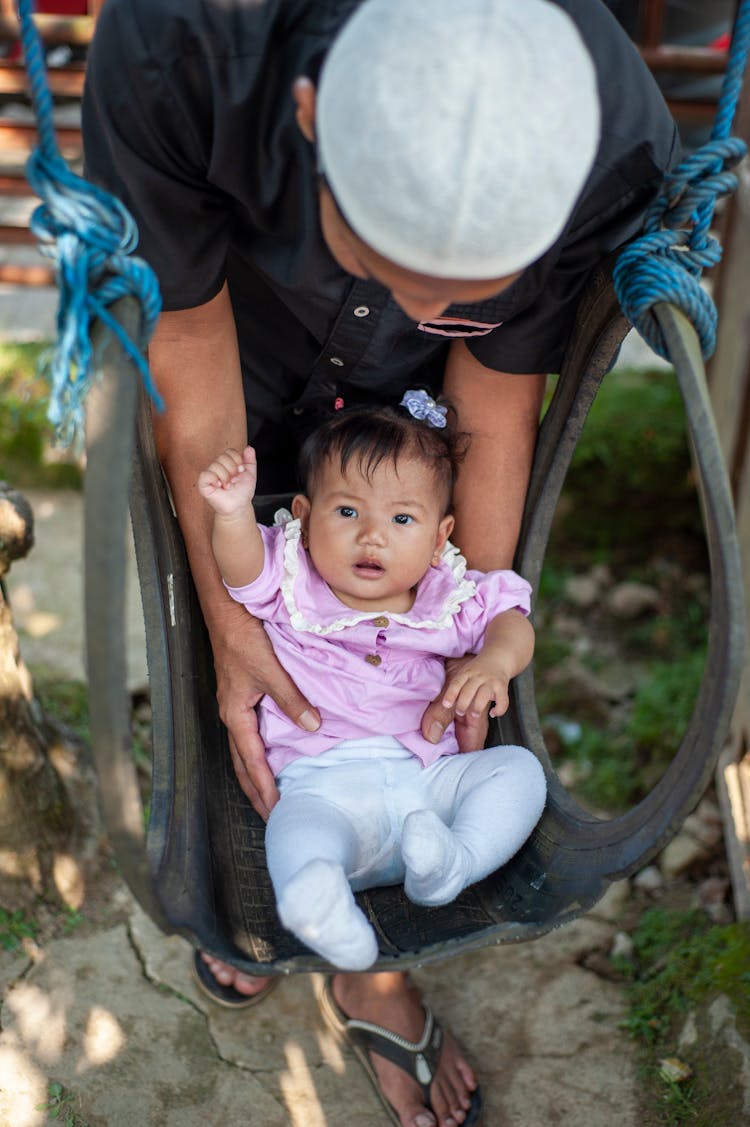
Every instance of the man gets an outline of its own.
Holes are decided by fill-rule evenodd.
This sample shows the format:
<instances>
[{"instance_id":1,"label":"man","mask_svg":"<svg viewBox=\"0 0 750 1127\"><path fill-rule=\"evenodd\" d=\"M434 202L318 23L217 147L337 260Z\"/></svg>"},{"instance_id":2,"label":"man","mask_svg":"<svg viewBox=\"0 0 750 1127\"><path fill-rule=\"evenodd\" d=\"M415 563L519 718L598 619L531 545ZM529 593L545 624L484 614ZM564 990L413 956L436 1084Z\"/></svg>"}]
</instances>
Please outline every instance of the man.
<instances>
[{"instance_id":1,"label":"man","mask_svg":"<svg viewBox=\"0 0 750 1127\"><path fill-rule=\"evenodd\" d=\"M160 458L169 479L213 647L220 707L238 780L256 809L266 817L278 797L257 733L254 706L266 692L304 729L315 730L320 718L272 658L260 626L229 601L218 579L208 540L209 518L195 491L198 472L223 448L252 442L258 453L261 493L293 489L290 449L340 402L395 401L415 382L443 388L473 439L458 483L455 538L472 566L486 569L511 566L535 442L546 372L558 370L585 280L601 257L631 237L677 150L675 129L651 76L600 0L233 0L107 0L90 55L83 119L88 174L123 199L140 225L140 251L160 276L165 309L150 349L151 369L168 410L154 420ZM446 1034L426 1096L412 1073L375 1051L369 1055L372 1077L393 1121L407 1127L447 1127L479 1121L480 1101L473 1072L455 1042ZM404 975L336 975L332 1001L339 1014L368 1021L416 1044L422 1035L426 1011ZM268 987L208 958L200 964L204 987L237 999ZM462 750L481 746L487 719L472 715L459 720ZM436 703L424 714L423 731L432 740L453 717Z\"/></svg>"}]
</instances>

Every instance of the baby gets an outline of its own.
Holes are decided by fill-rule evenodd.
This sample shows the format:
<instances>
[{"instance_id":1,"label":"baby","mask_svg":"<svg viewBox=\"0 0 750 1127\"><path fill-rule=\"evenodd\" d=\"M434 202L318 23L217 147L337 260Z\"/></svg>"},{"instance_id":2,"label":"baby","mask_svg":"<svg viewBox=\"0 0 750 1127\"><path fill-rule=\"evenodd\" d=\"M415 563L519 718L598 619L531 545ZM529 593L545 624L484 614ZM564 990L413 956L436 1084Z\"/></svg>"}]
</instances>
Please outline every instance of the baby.
<instances>
[{"instance_id":1,"label":"baby","mask_svg":"<svg viewBox=\"0 0 750 1127\"><path fill-rule=\"evenodd\" d=\"M446 659L476 654L453 668L441 700L458 715L508 709L508 681L527 666L533 651L533 630L528 620L530 586L512 571L472 572L448 539L455 521L449 511L462 441L447 423L447 410L422 392L408 392L399 407L343 409L307 439L299 458L303 492L294 497L289 518L271 529L257 524L252 505L257 475L254 450L227 450L199 476L198 489L213 510L213 551L230 595L263 621L279 660L322 716L319 730L303 732L266 696L260 703L260 729L281 796L266 825L267 860L281 922L315 952L343 970L364 970L377 959L375 932L355 902L353 890L404 881L406 896L420 905L442 905L508 861L528 837L543 811L546 789L543 770L531 751L503 745L460 755L452 723L436 745L425 740L420 729L423 712L444 686Z\"/></svg>"}]
</instances>

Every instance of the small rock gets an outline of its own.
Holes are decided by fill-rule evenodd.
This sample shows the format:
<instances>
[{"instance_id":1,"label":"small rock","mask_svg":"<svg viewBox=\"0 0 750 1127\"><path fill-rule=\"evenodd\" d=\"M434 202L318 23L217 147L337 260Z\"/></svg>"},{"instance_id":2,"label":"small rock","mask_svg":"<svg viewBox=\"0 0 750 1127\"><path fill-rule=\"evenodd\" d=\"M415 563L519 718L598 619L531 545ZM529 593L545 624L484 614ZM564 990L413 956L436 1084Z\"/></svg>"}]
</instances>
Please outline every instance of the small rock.
<instances>
[{"instance_id":1,"label":"small rock","mask_svg":"<svg viewBox=\"0 0 750 1127\"><path fill-rule=\"evenodd\" d=\"M576 705L585 706L604 722L609 716L608 701L619 698L613 694L622 692L622 687L619 683L613 686L584 666L576 657L569 655L547 673L546 683L564 689L568 704L571 708Z\"/></svg>"},{"instance_id":2,"label":"small rock","mask_svg":"<svg viewBox=\"0 0 750 1127\"><path fill-rule=\"evenodd\" d=\"M707 908L713 905L721 904L725 901L730 882L726 878L714 876L702 881L699 885L697 891L699 901L702 907Z\"/></svg>"},{"instance_id":3,"label":"small rock","mask_svg":"<svg viewBox=\"0 0 750 1127\"><path fill-rule=\"evenodd\" d=\"M573 789L580 780L580 773L575 763L569 760L561 762L557 768L557 774L561 784L567 789Z\"/></svg>"},{"instance_id":4,"label":"small rock","mask_svg":"<svg viewBox=\"0 0 750 1127\"><path fill-rule=\"evenodd\" d=\"M619 918L630 895L630 885L628 880L621 880L612 884L591 911L592 916L609 921L615 921Z\"/></svg>"},{"instance_id":5,"label":"small rock","mask_svg":"<svg viewBox=\"0 0 750 1127\"><path fill-rule=\"evenodd\" d=\"M623 931L619 931L615 934L610 953L610 959L621 959L629 962L634 960L634 944L630 935Z\"/></svg>"},{"instance_id":6,"label":"small rock","mask_svg":"<svg viewBox=\"0 0 750 1127\"><path fill-rule=\"evenodd\" d=\"M613 964L610 957L602 950L595 950L586 953L580 961L580 966L606 981L615 982L622 982L625 978L625 974Z\"/></svg>"},{"instance_id":7,"label":"small rock","mask_svg":"<svg viewBox=\"0 0 750 1127\"><path fill-rule=\"evenodd\" d=\"M573 576L567 579L564 588L565 598L578 608L586 609L594 605L600 599L600 587L592 574L577 576Z\"/></svg>"},{"instance_id":8,"label":"small rock","mask_svg":"<svg viewBox=\"0 0 750 1127\"><path fill-rule=\"evenodd\" d=\"M678 1039L678 1047L681 1049L688 1048L694 1045L698 1042L699 1035L695 1015L694 1013L690 1013L687 1018Z\"/></svg>"},{"instance_id":9,"label":"small rock","mask_svg":"<svg viewBox=\"0 0 750 1127\"><path fill-rule=\"evenodd\" d=\"M706 913L714 925L719 926L724 926L733 923L735 918L730 905L725 902L711 904L705 907Z\"/></svg>"},{"instance_id":10,"label":"small rock","mask_svg":"<svg viewBox=\"0 0 750 1127\"><path fill-rule=\"evenodd\" d=\"M636 618L648 610L652 610L660 603L660 593L653 587L632 581L627 581L617 585L610 593L607 599L607 604L610 610L615 616L626 619Z\"/></svg>"},{"instance_id":11,"label":"small rock","mask_svg":"<svg viewBox=\"0 0 750 1127\"><path fill-rule=\"evenodd\" d=\"M564 640L573 641L581 637L581 632L582 628L580 616L559 613L554 615L551 623L550 630Z\"/></svg>"},{"instance_id":12,"label":"small rock","mask_svg":"<svg viewBox=\"0 0 750 1127\"><path fill-rule=\"evenodd\" d=\"M723 841L723 829L721 823L710 822L702 819L696 812L686 818L683 824L683 831L689 834L708 849L712 849Z\"/></svg>"},{"instance_id":13,"label":"small rock","mask_svg":"<svg viewBox=\"0 0 750 1127\"><path fill-rule=\"evenodd\" d=\"M686 871L698 862L704 860L707 855L706 847L689 834L682 832L667 845L660 857L660 866L663 873L667 878L676 876Z\"/></svg>"},{"instance_id":14,"label":"small rock","mask_svg":"<svg viewBox=\"0 0 750 1127\"><path fill-rule=\"evenodd\" d=\"M651 893L655 892L663 887L664 883L664 879L661 872L657 866L653 865L649 865L639 872L633 878L633 885L640 890Z\"/></svg>"},{"instance_id":15,"label":"small rock","mask_svg":"<svg viewBox=\"0 0 750 1127\"><path fill-rule=\"evenodd\" d=\"M722 826L723 823L721 811L718 805L709 798L706 797L701 800L696 809L695 813L704 823Z\"/></svg>"},{"instance_id":16,"label":"small rock","mask_svg":"<svg viewBox=\"0 0 750 1127\"><path fill-rule=\"evenodd\" d=\"M589 573L593 581L601 588L611 587L613 582L613 578L611 570L607 564L601 563L595 565L591 568Z\"/></svg>"}]
</instances>

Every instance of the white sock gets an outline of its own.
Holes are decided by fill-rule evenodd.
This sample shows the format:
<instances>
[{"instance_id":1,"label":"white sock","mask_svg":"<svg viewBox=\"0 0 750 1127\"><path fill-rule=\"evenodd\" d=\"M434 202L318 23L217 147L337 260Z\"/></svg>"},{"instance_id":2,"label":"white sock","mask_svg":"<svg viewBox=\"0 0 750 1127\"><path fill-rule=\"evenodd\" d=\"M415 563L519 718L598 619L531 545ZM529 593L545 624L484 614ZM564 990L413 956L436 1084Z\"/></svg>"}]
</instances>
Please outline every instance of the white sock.
<instances>
[{"instance_id":1,"label":"white sock","mask_svg":"<svg viewBox=\"0 0 750 1127\"><path fill-rule=\"evenodd\" d=\"M436 906L451 902L471 881L471 858L464 845L432 810L419 810L409 813L403 822L401 848L406 871L405 882L405 892L409 899L416 903L428 906Z\"/></svg>"},{"instance_id":2,"label":"white sock","mask_svg":"<svg viewBox=\"0 0 750 1127\"><path fill-rule=\"evenodd\" d=\"M366 970L378 957L378 945L374 931L357 905L342 866L319 858L310 862L292 876L283 888L277 900L277 908L281 922L310 948L334 965L344 970L357 971Z\"/></svg>"}]
</instances>

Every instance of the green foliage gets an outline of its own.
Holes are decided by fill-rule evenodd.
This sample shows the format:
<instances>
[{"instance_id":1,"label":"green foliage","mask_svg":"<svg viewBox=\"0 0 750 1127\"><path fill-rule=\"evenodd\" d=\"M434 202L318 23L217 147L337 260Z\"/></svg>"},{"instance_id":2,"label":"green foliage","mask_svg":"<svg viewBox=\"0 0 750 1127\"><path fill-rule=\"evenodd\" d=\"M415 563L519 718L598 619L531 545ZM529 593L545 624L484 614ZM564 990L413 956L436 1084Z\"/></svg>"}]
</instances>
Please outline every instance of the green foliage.
<instances>
[{"instance_id":1,"label":"green foliage","mask_svg":"<svg viewBox=\"0 0 750 1127\"><path fill-rule=\"evenodd\" d=\"M46 1111L48 1120L58 1120L66 1127L88 1127L84 1120L80 1118L72 1107L68 1106L74 1100L74 1096L66 1090L60 1082L51 1082L48 1086L48 1100L44 1103L36 1105L36 1110Z\"/></svg>"},{"instance_id":2,"label":"green foliage","mask_svg":"<svg viewBox=\"0 0 750 1127\"><path fill-rule=\"evenodd\" d=\"M618 547L626 534L629 541L639 544L675 531L701 536L701 522L691 470L681 397L673 373L616 371L605 378L578 443L564 488L569 500L558 526L558 534L587 552Z\"/></svg>"},{"instance_id":3,"label":"green foliage","mask_svg":"<svg viewBox=\"0 0 750 1127\"><path fill-rule=\"evenodd\" d=\"M27 919L25 911L21 909L12 912L0 907L0 946L7 951L16 951L21 945L23 938L33 939L38 934L39 926L35 921Z\"/></svg>"},{"instance_id":4,"label":"green foliage","mask_svg":"<svg viewBox=\"0 0 750 1127\"><path fill-rule=\"evenodd\" d=\"M693 710L705 664L705 653L689 652L672 662L655 662L649 666L648 675L638 687L627 727L627 733L638 753L650 756L666 765L676 750Z\"/></svg>"},{"instance_id":5,"label":"green foliage","mask_svg":"<svg viewBox=\"0 0 750 1127\"><path fill-rule=\"evenodd\" d=\"M38 676L35 680L35 693L45 713L73 732L78 739L85 743L89 742L90 737L87 687L84 682L52 680L46 677Z\"/></svg>"},{"instance_id":6,"label":"green foliage","mask_svg":"<svg viewBox=\"0 0 750 1127\"><path fill-rule=\"evenodd\" d=\"M662 1116L662 1121L666 1127L680 1127L681 1124L695 1122L698 1110L695 1100L695 1082L680 1083L661 1076L660 1100Z\"/></svg>"},{"instance_id":7,"label":"green foliage","mask_svg":"<svg viewBox=\"0 0 750 1127\"><path fill-rule=\"evenodd\" d=\"M82 913L73 907L66 905L64 909L63 922L63 935L69 935L75 931L84 921L84 917Z\"/></svg>"},{"instance_id":8,"label":"green foliage","mask_svg":"<svg viewBox=\"0 0 750 1127\"><path fill-rule=\"evenodd\" d=\"M48 387L44 380L37 375L38 366L46 347L38 344L12 344L0 343L0 478L19 488L34 486L81 488L81 469L71 457L59 459L49 457L53 441L52 429L46 418Z\"/></svg>"},{"instance_id":9,"label":"green foliage","mask_svg":"<svg viewBox=\"0 0 750 1127\"><path fill-rule=\"evenodd\" d=\"M556 729L567 754L575 765L577 782L573 789L582 800L600 809L618 811L632 806L645 796L667 768L677 750L695 704L705 661L703 652L690 651L676 655L672 662L656 661L649 664L647 673L638 684L633 699L617 718L617 723L606 725L581 717L574 733L567 735L564 727ZM559 685L545 686L542 681L538 694L539 714L544 718L565 709L565 688ZM549 669L555 649L554 643L539 646L536 661Z\"/></svg>"},{"instance_id":10,"label":"green foliage","mask_svg":"<svg viewBox=\"0 0 750 1127\"><path fill-rule=\"evenodd\" d=\"M750 925L738 923L716 928L703 912L653 909L645 912L633 936L636 967L629 989L630 1013L624 1024L631 1036L650 1044L663 1042L673 1028L674 1019L696 1004L724 993L730 1000L738 1017L738 1022L746 1031L750 1030Z\"/></svg>"}]
</instances>

